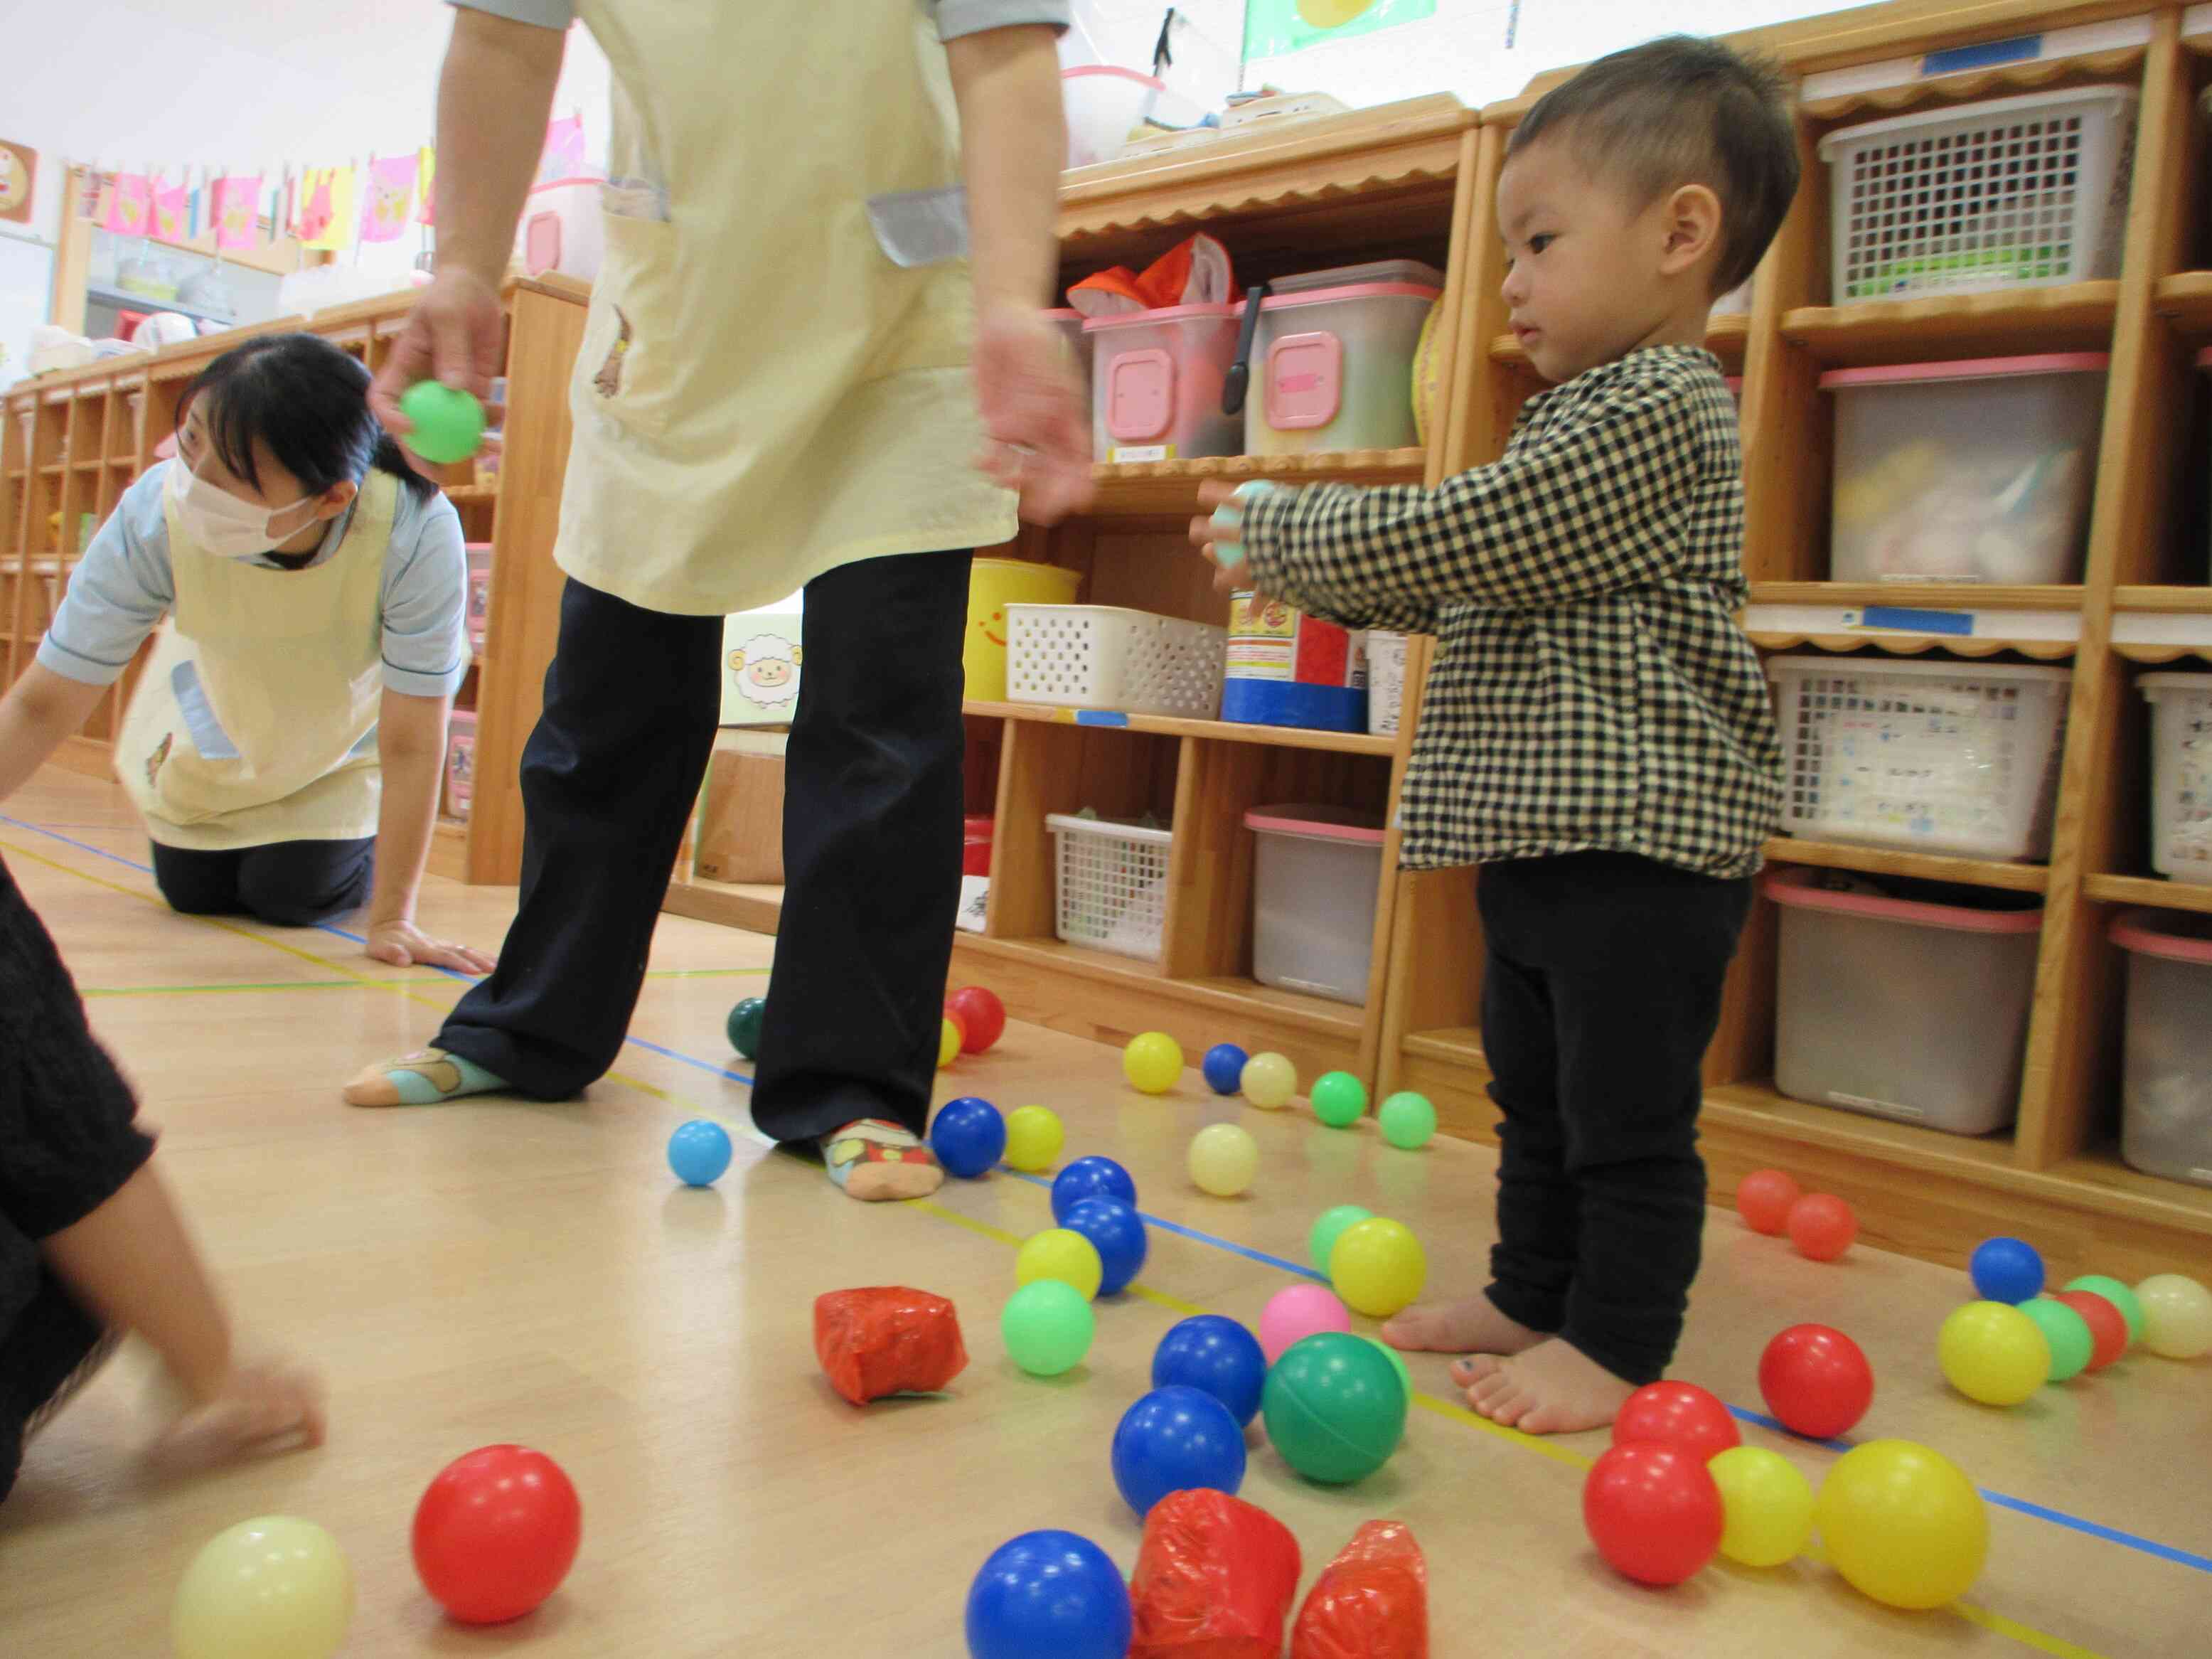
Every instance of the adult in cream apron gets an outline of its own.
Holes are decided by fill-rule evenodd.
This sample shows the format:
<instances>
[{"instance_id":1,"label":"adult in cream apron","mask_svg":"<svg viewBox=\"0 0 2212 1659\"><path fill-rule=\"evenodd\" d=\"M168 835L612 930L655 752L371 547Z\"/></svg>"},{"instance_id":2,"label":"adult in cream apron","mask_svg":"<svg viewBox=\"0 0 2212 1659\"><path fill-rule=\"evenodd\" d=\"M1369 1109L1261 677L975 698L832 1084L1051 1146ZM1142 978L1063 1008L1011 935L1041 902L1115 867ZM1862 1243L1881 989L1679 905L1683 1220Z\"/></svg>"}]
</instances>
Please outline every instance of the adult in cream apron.
<instances>
[{"instance_id":1,"label":"adult in cream apron","mask_svg":"<svg viewBox=\"0 0 2212 1659\"><path fill-rule=\"evenodd\" d=\"M173 603L125 714L114 753L118 774L160 848L222 854L290 846L310 890L258 895L254 908L273 920L309 921L347 905L328 889L330 860L314 849L336 845L348 870L367 874L367 845L377 832L381 776L373 742L382 695L380 648L382 574L399 488L391 475L373 471L363 482L339 547L325 562L283 573L204 551L187 538L173 510L165 508L174 587ZM173 892L180 908L198 908Z\"/></svg>"},{"instance_id":2,"label":"adult in cream apron","mask_svg":"<svg viewBox=\"0 0 2212 1659\"><path fill-rule=\"evenodd\" d=\"M902 269L878 240L870 204L957 184L959 149L943 44L917 0L765 0L739 7L581 0L577 9L610 58L617 88L610 175L635 184L620 191L570 392L574 424L556 558L570 578L542 717L521 763L527 827L521 906L495 975L464 997L435 1042L526 1094L566 1098L608 1070L624 1038L682 832L696 802L720 714L722 616L805 589L804 679L787 761L784 908L752 1107L759 1127L781 1141L810 1140L865 1116L923 1127L929 1099L959 880L963 735L960 659L970 549L1015 533L1016 501L972 471L982 436L968 367L972 301L964 260Z\"/></svg>"}]
</instances>

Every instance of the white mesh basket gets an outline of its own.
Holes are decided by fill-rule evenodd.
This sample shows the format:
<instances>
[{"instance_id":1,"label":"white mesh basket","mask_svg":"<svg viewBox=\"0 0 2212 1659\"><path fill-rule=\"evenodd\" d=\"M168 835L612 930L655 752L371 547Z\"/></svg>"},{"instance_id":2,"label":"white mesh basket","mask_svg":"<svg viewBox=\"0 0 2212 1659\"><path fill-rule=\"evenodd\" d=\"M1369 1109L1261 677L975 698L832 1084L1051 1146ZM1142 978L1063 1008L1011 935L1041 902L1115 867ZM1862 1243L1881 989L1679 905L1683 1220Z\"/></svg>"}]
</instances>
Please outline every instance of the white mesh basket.
<instances>
[{"instance_id":1,"label":"white mesh basket","mask_svg":"<svg viewBox=\"0 0 2212 1659\"><path fill-rule=\"evenodd\" d=\"M1917 852L2013 860L2047 858L2071 677L2068 670L2002 665L1883 662L1801 655L1771 660L1785 768L1784 828L1791 833L1833 841L1896 847Z\"/></svg>"},{"instance_id":2,"label":"white mesh basket","mask_svg":"<svg viewBox=\"0 0 2212 1659\"><path fill-rule=\"evenodd\" d=\"M2089 87L1920 112L1838 131L1821 140L1820 156L1831 171L1832 292L1836 305L1898 295L2065 283L2118 276L2129 191L2137 93L2126 88Z\"/></svg>"},{"instance_id":3,"label":"white mesh basket","mask_svg":"<svg viewBox=\"0 0 2212 1659\"><path fill-rule=\"evenodd\" d=\"M1228 637L1226 629L1113 606L1018 605L1008 605L1008 697L1012 702L1204 719L1218 718Z\"/></svg>"},{"instance_id":4,"label":"white mesh basket","mask_svg":"<svg viewBox=\"0 0 2212 1659\"><path fill-rule=\"evenodd\" d=\"M1163 953L1170 830L1054 813L1046 818L1056 845L1056 933L1065 942L1157 961Z\"/></svg>"},{"instance_id":5,"label":"white mesh basket","mask_svg":"<svg viewBox=\"0 0 2212 1659\"><path fill-rule=\"evenodd\" d=\"M2212 674L2160 673L2143 676L2138 685L2153 706L2153 869L2171 878L2193 883L2212 883Z\"/></svg>"}]
</instances>

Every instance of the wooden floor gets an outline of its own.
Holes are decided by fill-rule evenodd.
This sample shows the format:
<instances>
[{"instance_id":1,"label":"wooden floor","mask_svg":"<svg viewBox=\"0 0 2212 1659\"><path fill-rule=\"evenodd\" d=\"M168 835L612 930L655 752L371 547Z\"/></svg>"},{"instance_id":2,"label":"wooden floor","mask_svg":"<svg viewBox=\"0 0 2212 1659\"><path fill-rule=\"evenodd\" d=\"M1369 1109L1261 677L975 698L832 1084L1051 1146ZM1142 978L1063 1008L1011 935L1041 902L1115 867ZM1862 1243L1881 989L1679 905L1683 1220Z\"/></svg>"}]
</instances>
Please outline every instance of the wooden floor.
<instances>
[{"instance_id":1,"label":"wooden floor","mask_svg":"<svg viewBox=\"0 0 2212 1659\"><path fill-rule=\"evenodd\" d=\"M1203 1197L1182 1172L1190 1133L1240 1109L1212 1099L1194 1077L1164 1100L1127 1092L1113 1052L1030 1028L948 1076L950 1090L1058 1110L1073 1154L1104 1151L1129 1165L1156 1226L1139 1289L1105 1306L1089 1364L1055 1383L1024 1379L1006 1361L995 1324L1018 1238L1049 1222L1046 1192L1012 1175L951 1184L939 1200L870 1209L835 1197L819 1173L741 1135L738 1162L715 1190L678 1188L662 1157L670 1129L699 1114L745 1124L745 1091L721 1034L726 1006L763 983L768 940L666 917L643 1003L616 1074L579 1104L351 1112L335 1090L362 1063L422 1042L461 988L449 977L372 964L343 936L179 919L158 906L120 792L51 770L0 811L0 852L61 943L101 1033L139 1084L167 1170L246 1323L327 1370L333 1428L325 1449L163 1486L136 1470L143 1356L118 1363L36 1444L0 1522L0 1652L46 1659L163 1654L169 1595L195 1548L223 1526L272 1510L313 1518L343 1541L359 1583L352 1655L957 1656L968 1580L997 1542L1040 1526L1087 1533L1127 1568L1139 1530L1111 1486L1106 1449L1117 1415L1146 1387L1152 1345L1177 1317L1206 1309L1254 1321L1324 1206L1357 1200L1416 1228L1441 1291L1479 1287L1490 1235L1491 1152L1452 1142L1407 1154L1301 1113L1240 1112L1264 1152L1254 1194L1235 1201ZM1580 1526L1580 1479L1601 1436L1542 1443L1488 1425L1454 1405L1441 1360L1420 1362L1408 1441L1385 1472L1349 1492L1302 1485L1255 1434L1245 1492L1297 1531L1310 1578L1366 1517L1409 1522L1429 1558L1437 1656L2178 1656L2212 1650L2212 1365L2138 1358L2002 1413L1949 1395L1933 1361L1936 1326L1969 1291L1958 1274L1868 1250L1818 1267L1716 1209L1678 1374L1753 1409L1758 1352L1784 1324L1816 1319L1852 1332L1875 1360L1880 1390L1861 1435L1926 1441L1997 1495L1990 1565L1966 1606L1910 1616L1863 1601L1815 1560L1764 1573L1717 1565L1674 1592L1638 1590L1596 1560ZM420 1590L408 1559L408 1522L422 1484L456 1453L503 1439L535 1444L563 1463L584 1496L585 1545L567 1587L532 1619L495 1632L449 1626ZM852 1409L829 1392L811 1353L810 1303L820 1291L884 1281L919 1285L957 1301L973 1361L946 1397ZM422 908L431 927L495 945L513 894L434 883ZM1747 1425L1818 1479L1836 1454Z\"/></svg>"}]
</instances>

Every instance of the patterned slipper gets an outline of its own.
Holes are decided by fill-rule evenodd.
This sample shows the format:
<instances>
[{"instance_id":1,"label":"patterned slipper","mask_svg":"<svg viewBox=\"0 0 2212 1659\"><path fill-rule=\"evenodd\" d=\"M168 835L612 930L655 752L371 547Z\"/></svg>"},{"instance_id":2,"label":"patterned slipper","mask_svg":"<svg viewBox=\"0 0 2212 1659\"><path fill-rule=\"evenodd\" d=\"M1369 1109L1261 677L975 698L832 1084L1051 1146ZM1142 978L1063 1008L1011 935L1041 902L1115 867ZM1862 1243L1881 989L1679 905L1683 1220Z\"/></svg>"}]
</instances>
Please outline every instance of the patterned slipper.
<instances>
[{"instance_id":1,"label":"patterned slipper","mask_svg":"<svg viewBox=\"0 0 2212 1659\"><path fill-rule=\"evenodd\" d=\"M465 1058L439 1049L430 1048L368 1067L344 1087L343 1099L356 1107L427 1106L474 1094L504 1091L507 1083Z\"/></svg>"},{"instance_id":2,"label":"patterned slipper","mask_svg":"<svg viewBox=\"0 0 2212 1659\"><path fill-rule=\"evenodd\" d=\"M943 1182L943 1171L928 1147L903 1127L883 1120L858 1120L823 1138L820 1143L829 1178L850 1197L866 1201L886 1201L924 1197L936 1191Z\"/></svg>"}]
</instances>

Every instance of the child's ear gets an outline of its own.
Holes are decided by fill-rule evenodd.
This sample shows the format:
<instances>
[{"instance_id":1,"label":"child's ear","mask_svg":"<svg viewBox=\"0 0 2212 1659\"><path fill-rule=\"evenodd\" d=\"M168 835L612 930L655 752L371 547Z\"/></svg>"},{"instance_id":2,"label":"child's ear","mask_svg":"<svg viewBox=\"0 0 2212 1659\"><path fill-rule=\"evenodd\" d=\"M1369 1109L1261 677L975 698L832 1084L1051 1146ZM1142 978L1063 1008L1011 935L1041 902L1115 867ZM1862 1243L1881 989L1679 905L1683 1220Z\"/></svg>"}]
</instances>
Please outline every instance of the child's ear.
<instances>
[{"instance_id":1,"label":"child's ear","mask_svg":"<svg viewBox=\"0 0 2212 1659\"><path fill-rule=\"evenodd\" d=\"M1662 270L1670 276L1680 274L1718 254L1722 231L1723 210L1716 193L1707 185L1693 184L1679 186L1666 201L1662 227Z\"/></svg>"},{"instance_id":2,"label":"child's ear","mask_svg":"<svg viewBox=\"0 0 2212 1659\"><path fill-rule=\"evenodd\" d=\"M334 520L350 506L358 495L358 485L349 480L331 484L318 500L316 519L325 520Z\"/></svg>"}]
</instances>

